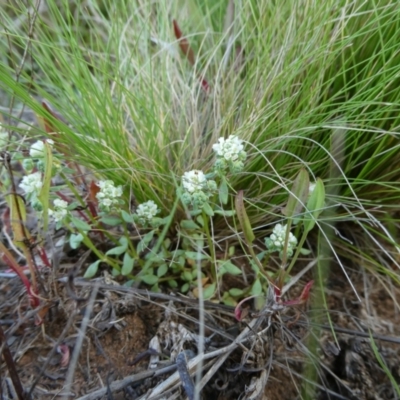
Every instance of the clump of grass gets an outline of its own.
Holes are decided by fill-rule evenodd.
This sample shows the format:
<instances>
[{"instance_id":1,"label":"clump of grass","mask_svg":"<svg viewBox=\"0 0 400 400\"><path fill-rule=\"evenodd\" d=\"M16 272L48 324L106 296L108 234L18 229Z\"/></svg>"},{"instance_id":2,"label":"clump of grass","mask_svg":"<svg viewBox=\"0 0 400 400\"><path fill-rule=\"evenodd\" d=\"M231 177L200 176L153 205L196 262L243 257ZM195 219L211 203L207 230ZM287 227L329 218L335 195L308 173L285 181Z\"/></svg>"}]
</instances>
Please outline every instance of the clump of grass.
<instances>
[{"instance_id":1,"label":"clump of grass","mask_svg":"<svg viewBox=\"0 0 400 400\"><path fill-rule=\"evenodd\" d=\"M395 33L399 31L400 13L397 6L388 0L359 2L331 1L320 3L290 1L280 5L265 1L248 1L241 4L204 0L151 3L138 0L126 2L101 1L71 2L52 0L38 8L26 8L22 1L2 13L3 32L0 86L13 104L23 104L33 109L57 144L64 159L85 166L100 179L122 188L126 214L121 217L126 225L138 223L130 199L137 205L152 201L158 208L159 227L140 232L139 249L152 248L161 261L149 276L164 276L166 261L171 259L171 237L183 238L176 251L197 252L213 264L223 241L229 242L228 260L246 237L246 224L261 237L271 234L274 224L310 215L310 209L294 212L286 202L307 205L306 198L292 186L299 171L304 171L311 181L319 182L325 193L322 214L314 215L312 227L319 241L329 241L328 246L338 261L342 255L355 260L381 279L385 276L398 283L396 252L397 219L396 214L400 190L399 127L399 58ZM201 209L203 237L184 237L191 222L198 228L199 218L178 195L182 176L189 171L213 171L215 156L212 147L218 138L234 135L246 144L247 159L244 168L231 175L228 183L219 177L218 191L211 208ZM93 276L102 260L111 263L113 270L134 280L132 259L140 252L121 235L108 254L101 254L87 276ZM240 225L233 215L220 212L224 206L232 212L238 193L242 193L247 223ZM90 246L89 229L75 221L72 243ZM198 279L195 263L180 277L186 290ZM91 186L92 204L88 221L99 223L99 209L94 210L97 189ZM62 114L62 121L37 99L44 99ZM224 300L235 301L246 292L225 295ZM211 273L212 293L216 289L218 273ZM146 273L150 263L137 257L140 266ZM158 280L149 278L147 283L157 289ZM109 257L122 256L124 265ZM154 234L157 229L158 244L154 246ZM288 239L283 253L285 266ZM379 254L380 262L374 261L374 254ZM253 268L254 284L258 272Z\"/></svg>"}]
</instances>

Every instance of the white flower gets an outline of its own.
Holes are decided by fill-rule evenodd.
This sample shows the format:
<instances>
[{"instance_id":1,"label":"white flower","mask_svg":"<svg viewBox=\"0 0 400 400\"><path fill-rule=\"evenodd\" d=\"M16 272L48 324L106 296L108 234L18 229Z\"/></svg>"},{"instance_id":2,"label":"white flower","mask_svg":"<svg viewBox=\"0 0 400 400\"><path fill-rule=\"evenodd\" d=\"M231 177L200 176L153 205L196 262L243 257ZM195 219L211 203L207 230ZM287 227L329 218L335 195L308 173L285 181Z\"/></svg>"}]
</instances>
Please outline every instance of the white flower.
<instances>
[{"instance_id":1,"label":"white flower","mask_svg":"<svg viewBox=\"0 0 400 400\"><path fill-rule=\"evenodd\" d=\"M35 172L24 177L19 185L20 188L24 190L26 194L34 193L38 193L41 189L43 185L42 178L42 173L40 172Z\"/></svg>"},{"instance_id":2,"label":"white flower","mask_svg":"<svg viewBox=\"0 0 400 400\"><path fill-rule=\"evenodd\" d=\"M66 209L68 207L68 203L65 201L61 199L55 199L53 203L55 208Z\"/></svg>"},{"instance_id":3,"label":"white flower","mask_svg":"<svg viewBox=\"0 0 400 400\"><path fill-rule=\"evenodd\" d=\"M226 140L222 137L218 139L218 143L213 145L213 149L217 154L218 156L223 158L228 161L235 161L241 158L245 158L244 147L242 143L243 141L236 136L230 135Z\"/></svg>"},{"instance_id":4,"label":"white flower","mask_svg":"<svg viewBox=\"0 0 400 400\"><path fill-rule=\"evenodd\" d=\"M100 208L103 208L107 210L111 207L120 203L120 198L122 195L123 191L121 186L115 187L114 183L110 180L106 180L104 181L99 181L98 186L100 187L100 191L96 195L97 199L99 200L99 204Z\"/></svg>"},{"instance_id":5,"label":"white flower","mask_svg":"<svg viewBox=\"0 0 400 400\"><path fill-rule=\"evenodd\" d=\"M274 227L273 232L270 236L270 237L274 244L278 247L283 248L285 241L287 226L287 225L278 224ZM290 232L289 235L288 245L291 246L296 246L297 244L297 240L295 236Z\"/></svg>"},{"instance_id":6,"label":"white flower","mask_svg":"<svg viewBox=\"0 0 400 400\"><path fill-rule=\"evenodd\" d=\"M287 225L277 224L274 228L272 233L269 237L265 239L266 246L270 252L279 251L281 256L283 251L285 244ZM289 234L287 251L287 255L290 256L293 254L293 251L297 244L298 243L296 238L290 231Z\"/></svg>"},{"instance_id":7,"label":"white flower","mask_svg":"<svg viewBox=\"0 0 400 400\"><path fill-rule=\"evenodd\" d=\"M108 197L113 198L120 197L122 194L122 188L121 186L115 187L114 183L110 180L107 180L103 181L99 181L98 186L100 187L100 191L97 196L104 197Z\"/></svg>"},{"instance_id":8,"label":"white flower","mask_svg":"<svg viewBox=\"0 0 400 400\"><path fill-rule=\"evenodd\" d=\"M138 217L149 221L153 219L159 211L159 210L156 204L151 200L141 204L137 207L136 213Z\"/></svg>"},{"instance_id":9,"label":"white flower","mask_svg":"<svg viewBox=\"0 0 400 400\"><path fill-rule=\"evenodd\" d=\"M184 189L191 194L197 191L201 191L206 187L207 181L207 180L204 173L200 170L191 170L193 171L185 172L182 178L182 181Z\"/></svg>"},{"instance_id":10,"label":"white flower","mask_svg":"<svg viewBox=\"0 0 400 400\"><path fill-rule=\"evenodd\" d=\"M101 201L101 205L104 207L108 208L112 206L113 204L113 199L107 198L103 198Z\"/></svg>"},{"instance_id":11,"label":"white flower","mask_svg":"<svg viewBox=\"0 0 400 400\"><path fill-rule=\"evenodd\" d=\"M38 141L32 144L30 149L29 154L32 158L43 158L45 154L45 148L44 150L45 145L45 141L41 140ZM50 145L54 145L54 141L50 139L46 140Z\"/></svg>"},{"instance_id":12,"label":"white flower","mask_svg":"<svg viewBox=\"0 0 400 400\"><path fill-rule=\"evenodd\" d=\"M68 213L67 206L68 208L68 203L65 201L61 199L55 199L53 203L54 208L53 210L49 210L49 215L53 217L56 222L60 221L66 217Z\"/></svg>"}]
</instances>

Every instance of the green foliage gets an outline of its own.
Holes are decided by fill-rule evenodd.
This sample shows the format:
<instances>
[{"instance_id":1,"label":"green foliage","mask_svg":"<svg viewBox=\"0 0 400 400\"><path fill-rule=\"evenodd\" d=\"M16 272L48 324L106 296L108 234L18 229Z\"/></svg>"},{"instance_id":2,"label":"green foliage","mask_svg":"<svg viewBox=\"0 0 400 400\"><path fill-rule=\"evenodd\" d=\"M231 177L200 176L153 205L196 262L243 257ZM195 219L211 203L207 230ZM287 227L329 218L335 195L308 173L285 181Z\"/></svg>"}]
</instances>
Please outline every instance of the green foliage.
<instances>
[{"instance_id":1,"label":"green foliage","mask_svg":"<svg viewBox=\"0 0 400 400\"><path fill-rule=\"evenodd\" d=\"M318 230L320 235L339 222L341 235L329 235L329 245L338 261L341 254L355 259L376 274L385 274L398 283L391 264L399 265L386 246L396 246L397 209L400 198L400 90L400 56L397 43L400 26L400 10L396 2L385 0L311 2L292 0L285 2L258 0L236 2L232 16L227 11L228 1L201 0L164 2L122 1L48 1L46 10L35 14L24 1L17 0L1 9L0 74L3 106L13 104L16 116L23 105L33 110L41 121L41 127L31 127L31 135L47 133L57 144L53 155L46 144L43 185L34 209L43 212L42 227L46 230L49 215L56 212L52 202L64 188L49 184L57 168L72 194L68 204L68 215L55 224L68 230L70 247L87 246L97 258L86 269L85 278L96 276L101 268L111 268L114 276L121 276L130 284L140 281L158 291L164 283L185 293L202 287L203 298L217 298L233 306L245 296L264 294L271 283L282 289L299 257L315 250L304 243ZM101 210L91 187L81 194L78 165L83 165L96 176L109 180L123 192L117 209ZM227 273L238 277L245 273L232 260L240 244L249 261L251 278L246 289L230 288L218 294L219 284ZM217 160L212 145L233 134L245 142L247 160ZM179 181L186 171L206 171L207 180L216 183L188 193ZM131 205L153 201L162 216L145 221ZM277 245L271 239L263 249L254 249L278 222L285 227L285 236ZM174 33L172 18L176 19L194 55L192 61L182 53L182 43ZM42 98L63 116L59 118L36 99ZM280 256L279 271L271 271L271 257ZM10 179L1 172L3 192L10 190ZM366 245L357 248L348 238L355 234ZM29 160L23 164L29 174L38 163ZM224 239L232 251L221 256ZM299 241L293 248L291 234ZM25 158L17 152L13 160Z\"/></svg>"}]
</instances>

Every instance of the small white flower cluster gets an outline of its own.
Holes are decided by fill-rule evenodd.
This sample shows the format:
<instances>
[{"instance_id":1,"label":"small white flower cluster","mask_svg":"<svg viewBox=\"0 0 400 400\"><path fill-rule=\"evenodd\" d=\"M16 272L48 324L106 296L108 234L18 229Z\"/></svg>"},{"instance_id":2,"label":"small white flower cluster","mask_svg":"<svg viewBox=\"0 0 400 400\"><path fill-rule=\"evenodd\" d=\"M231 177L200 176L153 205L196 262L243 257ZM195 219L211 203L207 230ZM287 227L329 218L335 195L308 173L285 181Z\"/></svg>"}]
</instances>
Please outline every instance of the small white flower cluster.
<instances>
[{"instance_id":1,"label":"small white flower cluster","mask_svg":"<svg viewBox=\"0 0 400 400\"><path fill-rule=\"evenodd\" d=\"M44 172L45 168L45 159L44 161L45 153L45 143L48 143L51 147L54 143L54 141L50 139L44 140L39 140L32 144L29 151L30 158L25 158L22 163L24 168L25 172L29 173L33 171L35 167L38 171Z\"/></svg>"},{"instance_id":2,"label":"small white flower cluster","mask_svg":"<svg viewBox=\"0 0 400 400\"><path fill-rule=\"evenodd\" d=\"M51 148L55 141L49 139L41 140L37 141L31 145L29 152L30 158L25 158L23 161L23 166L26 172L30 172L36 167L40 171L44 172L46 160L45 159L45 143L48 143ZM54 159L53 162L54 164Z\"/></svg>"},{"instance_id":3,"label":"small white flower cluster","mask_svg":"<svg viewBox=\"0 0 400 400\"><path fill-rule=\"evenodd\" d=\"M183 186L186 191L192 194L197 191L201 191L206 188L207 180L205 174L200 170L191 170L193 171L185 172L182 179Z\"/></svg>"},{"instance_id":4,"label":"small white flower cluster","mask_svg":"<svg viewBox=\"0 0 400 400\"><path fill-rule=\"evenodd\" d=\"M136 210L136 219L139 224L143 226L146 226L147 224L152 222L154 218L160 211L154 201L150 200L146 202L139 205Z\"/></svg>"},{"instance_id":5,"label":"small white flower cluster","mask_svg":"<svg viewBox=\"0 0 400 400\"><path fill-rule=\"evenodd\" d=\"M244 162L246 159L247 155L244 150L243 141L234 135L230 135L227 140L222 137L218 139L218 143L213 144L213 149L217 155L217 159L215 165L216 170L225 171L229 167L232 173L236 173L242 171L244 167Z\"/></svg>"},{"instance_id":6,"label":"small white flower cluster","mask_svg":"<svg viewBox=\"0 0 400 400\"><path fill-rule=\"evenodd\" d=\"M52 216L56 223L61 221L67 216L68 212L67 208L69 204L65 201L61 199L55 199L53 203L53 210L49 210L49 215Z\"/></svg>"},{"instance_id":7,"label":"small white flower cluster","mask_svg":"<svg viewBox=\"0 0 400 400\"><path fill-rule=\"evenodd\" d=\"M267 248L271 253L279 250L279 257L282 258L286 235L287 225L277 224L274 228L272 234L267 238L265 238L265 244ZM287 257L291 257L295 248L296 248L298 242L295 236L290 232L289 234L287 252Z\"/></svg>"},{"instance_id":8,"label":"small white flower cluster","mask_svg":"<svg viewBox=\"0 0 400 400\"><path fill-rule=\"evenodd\" d=\"M40 140L32 144L30 148L29 155L33 158L37 159L42 158L45 156L45 142L46 142L52 146L54 144L54 140L48 139L44 141Z\"/></svg>"},{"instance_id":9,"label":"small white flower cluster","mask_svg":"<svg viewBox=\"0 0 400 400\"><path fill-rule=\"evenodd\" d=\"M100 191L96 194L96 198L97 198L99 202L99 206L100 210L107 212L111 210L115 206L122 204L121 196L123 192L121 186L115 187L114 183L110 180L106 180L104 181L99 181L98 186L100 187Z\"/></svg>"},{"instance_id":10,"label":"small white flower cluster","mask_svg":"<svg viewBox=\"0 0 400 400\"><path fill-rule=\"evenodd\" d=\"M19 185L20 188L25 192L26 198L30 201L31 205L36 211L40 212L43 210L43 206L38 198L38 197L43 186L42 175L41 171L38 171L24 176Z\"/></svg>"},{"instance_id":11,"label":"small white flower cluster","mask_svg":"<svg viewBox=\"0 0 400 400\"><path fill-rule=\"evenodd\" d=\"M215 181L211 180L207 180L205 174L200 170L193 170L191 171L185 172L182 178L182 184L185 191L182 195L182 200L184 204L188 205L190 204L196 208L202 208L212 194L214 192L218 189Z\"/></svg>"},{"instance_id":12,"label":"small white flower cluster","mask_svg":"<svg viewBox=\"0 0 400 400\"><path fill-rule=\"evenodd\" d=\"M22 180L19 185L20 188L24 190L27 195L38 195L43 185L42 178L42 173L40 172L35 172L28 175L24 176Z\"/></svg>"}]
</instances>

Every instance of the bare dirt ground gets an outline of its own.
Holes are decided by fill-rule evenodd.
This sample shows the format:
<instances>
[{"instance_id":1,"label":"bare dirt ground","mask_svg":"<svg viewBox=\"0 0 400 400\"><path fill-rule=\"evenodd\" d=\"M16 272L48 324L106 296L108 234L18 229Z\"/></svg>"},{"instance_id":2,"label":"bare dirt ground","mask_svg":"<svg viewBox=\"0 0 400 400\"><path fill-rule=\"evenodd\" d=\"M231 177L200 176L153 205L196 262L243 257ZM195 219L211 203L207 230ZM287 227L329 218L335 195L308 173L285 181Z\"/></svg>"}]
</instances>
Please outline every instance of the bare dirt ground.
<instances>
[{"instance_id":1,"label":"bare dirt ground","mask_svg":"<svg viewBox=\"0 0 400 400\"><path fill-rule=\"evenodd\" d=\"M57 280L49 270L44 276L53 291L44 323L36 327L34 317L35 311L28 311L24 289L18 279L2 278L0 290L0 311L1 323L7 337L7 342L16 362L19 376L25 390L32 388L32 399L72 398L77 399L129 399L186 398L181 385L182 379L176 371L176 356L184 353L189 363L195 362L199 344L199 317L197 301L176 295L147 294L145 290L131 289L113 284L108 276L89 282L76 278L67 278L73 263L61 265ZM396 382L400 383L400 318L394 303L399 299L398 288L391 288L392 298L383 286L359 272L352 272L351 277L360 297L361 303L339 269L332 271L327 291L333 325L336 327L336 341L327 325L317 330L311 326L308 311L282 311L269 318L261 317L247 320L248 324L236 321L233 316L233 308L213 303L205 303L205 334L202 376L207 378L202 394L204 399L300 399L305 369L311 359L307 352L310 336L316 333L320 348L315 359L319 366L315 399L397 399L393 385L384 369L388 369ZM13 399L13 392L6 366L2 363L2 399ZM373 336L381 362L379 363L370 344L369 331ZM73 363L73 353L78 350L78 361ZM168 385L168 380L174 373L177 378ZM260 326L252 325L255 321L260 322Z\"/></svg>"}]
</instances>

